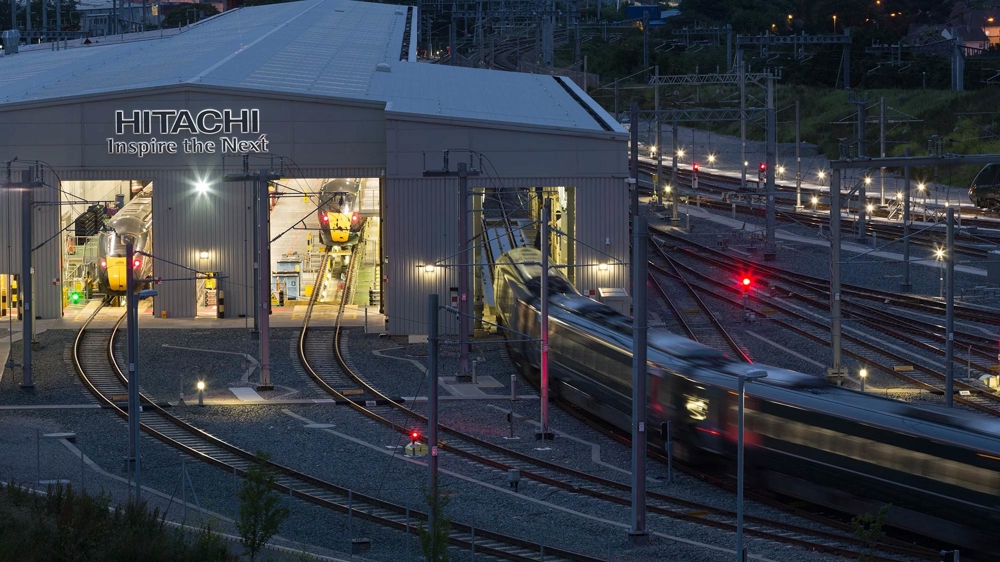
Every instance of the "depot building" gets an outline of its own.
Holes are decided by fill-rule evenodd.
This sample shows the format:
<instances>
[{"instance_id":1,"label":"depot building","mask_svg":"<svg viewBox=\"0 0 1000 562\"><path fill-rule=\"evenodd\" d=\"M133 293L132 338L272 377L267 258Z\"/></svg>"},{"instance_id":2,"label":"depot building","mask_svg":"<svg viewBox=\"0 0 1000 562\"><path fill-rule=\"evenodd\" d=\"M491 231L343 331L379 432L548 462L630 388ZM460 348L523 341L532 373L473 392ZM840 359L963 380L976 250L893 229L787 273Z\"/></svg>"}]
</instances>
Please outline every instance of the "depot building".
<instances>
[{"instance_id":1,"label":"depot building","mask_svg":"<svg viewBox=\"0 0 1000 562\"><path fill-rule=\"evenodd\" d=\"M75 304L67 295L100 293L101 233L90 228L146 190L152 193L149 237L153 276L163 279L151 304L154 318L191 318L218 309L206 293L224 292L226 318L254 314L254 176L263 170L270 179L270 237L272 281L290 300L307 298L319 280L309 277L329 247L347 268L349 254L360 261L353 272L357 300L381 307L389 334L425 334L427 293L456 298L460 268L459 181L454 174L462 163L468 169L470 282L478 314L489 314L492 296L487 262L536 231L543 199L552 201L552 261L585 293L626 286L629 239L626 132L577 85L567 78L476 69L416 62L418 14L414 7L335 0L306 1L231 10L174 33L150 32L103 38L84 44L33 46L0 58L0 161L4 162L0 192L0 281L5 313L13 309L21 263L21 198L30 193L35 317L53 319ZM346 212L364 224L352 248L319 237L329 220L319 207L322 187L335 178L350 178L359 199ZM523 230L501 239L495 220L506 211Z\"/></svg>"}]
</instances>

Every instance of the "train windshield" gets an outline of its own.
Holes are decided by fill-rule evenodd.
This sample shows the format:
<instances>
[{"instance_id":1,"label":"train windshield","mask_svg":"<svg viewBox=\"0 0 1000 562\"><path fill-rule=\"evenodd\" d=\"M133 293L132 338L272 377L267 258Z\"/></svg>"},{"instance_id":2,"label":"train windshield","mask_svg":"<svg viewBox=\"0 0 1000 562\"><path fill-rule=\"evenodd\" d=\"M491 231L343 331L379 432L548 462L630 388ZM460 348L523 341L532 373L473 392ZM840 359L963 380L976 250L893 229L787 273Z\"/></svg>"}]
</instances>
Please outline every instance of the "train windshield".
<instances>
[{"instance_id":1,"label":"train windshield","mask_svg":"<svg viewBox=\"0 0 1000 562\"><path fill-rule=\"evenodd\" d=\"M126 254L126 248L124 239L114 232L110 232L107 238L107 242L106 255L109 257L124 257Z\"/></svg>"},{"instance_id":2,"label":"train windshield","mask_svg":"<svg viewBox=\"0 0 1000 562\"><path fill-rule=\"evenodd\" d=\"M343 214L349 214L355 210L355 205L357 197L356 194L348 192L336 192L332 193L324 194L325 204L329 210L339 212Z\"/></svg>"},{"instance_id":3,"label":"train windshield","mask_svg":"<svg viewBox=\"0 0 1000 562\"><path fill-rule=\"evenodd\" d=\"M579 294L576 290L566 279L561 276L561 273L554 269L550 269L550 274L548 280L548 290L550 295L565 294ZM541 277L535 277L526 281L525 286L535 294L539 294L541 287Z\"/></svg>"}]
</instances>

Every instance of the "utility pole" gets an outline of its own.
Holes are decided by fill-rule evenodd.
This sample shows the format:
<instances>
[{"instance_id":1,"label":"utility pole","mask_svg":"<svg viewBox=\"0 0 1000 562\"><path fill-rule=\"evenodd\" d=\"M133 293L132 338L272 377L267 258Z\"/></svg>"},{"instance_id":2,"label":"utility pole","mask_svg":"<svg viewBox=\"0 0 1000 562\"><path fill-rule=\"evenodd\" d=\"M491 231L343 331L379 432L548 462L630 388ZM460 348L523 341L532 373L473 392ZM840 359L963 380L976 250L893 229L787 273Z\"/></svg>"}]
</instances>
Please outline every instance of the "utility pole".
<instances>
[{"instance_id":1,"label":"utility pole","mask_svg":"<svg viewBox=\"0 0 1000 562\"><path fill-rule=\"evenodd\" d=\"M857 107L857 158L862 159L866 157L866 141L865 136L866 114L866 98L862 96L856 99ZM859 241L866 241L866 219L867 195L866 193L867 181L862 181L859 188L858 205L858 232L857 237Z\"/></svg>"},{"instance_id":2,"label":"utility pole","mask_svg":"<svg viewBox=\"0 0 1000 562\"><path fill-rule=\"evenodd\" d=\"M35 189L41 188L44 184L36 179L34 167L21 172L21 182L17 183L12 182L10 166L12 162L7 162L6 184L7 190L18 190L21 195L21 273L18 281L20 286L20 297L23 309L22 330L22 382L19 387L27 389L34 388L33 380L32 337L34 333L33 286L32 245L32 218L33 196ZM8 360L8 365L15 365Z\"/></svg>"},{"instance_id":3,"label":"utility pole","mask_svg":"<svg viewBox=\"0 0 1000 562\"><path fill-rule=\"evenodd\" d=\"M663 149L662 142L662 123L660 113L660 102L659 67L655 66L654 102L655 114L655 127L656 125L655 140L657 153L656 176L656 180L654 183L654 188L657 198L658 204L661 208L663 204L662 191L662 153Z\"/></svg>"},{"instance_id":4,"label":"utility pole","mask_svg":"<svg viewBox=\"0 0 1000 562\"><path fill-rule=\"evenodd\" d=\"M678 165L678 116L676 111L674 111L672 125L672 166L671 175L672 197L672 213L671 224L674 226L680 226L679 211L679 202L678 173L677 169Z\"/></svg>"},{"instance_id":5,"label":"utility pole","mask_svg":"<svg viewBox=\"0 0 1000 562\"><path fill-rule=\"evenodd\" d=\"M633 342L632 442L631 458L632 474L632 521L629 535L633 544L647 544L649 539L646 527L646 499L645 486L646 472L645 468L647 440L646 427L647 391L647 347L646 294L648 226L646 213L642 209L634 219L633 250L632 255L633 271L632 275L633 287ZM638 191L633 196L637 207Z\"/></svg>"},{"instance_id":6,"label":"utility pole","mask_svg":"<svg viewBox=\"0 0 1000 562\"><path fill-rule=\"evenodd\" d=\"M795 105L795 115L796 131L795 135L796 151L796 211L800 211L803 209L801 197L801 182L802 178L801 169L801 152L800 154L801 143L800 100L796 100Z\"/></svg>"},{"instance_id":7,"label":"utility pole","mask_svg":"<svg viewBox=\"0 0 1000 562\"><path fill-rule=\"evenodd\" d=\"M946 327L946 382L945 395L946 407L953 408L954 356L954 288L955 249L954 238L955 234L954 229L954 207L949 206L947 210L946 243Z\"/></svg>"},{"instance_id":8,"label":"utility pole","mask_svg":"<svg viewBox=\"0 0 1000 562\"><path fill-rule=\"evenodd\" d=\"M764 256L765 260L774 259L776 250L775 172L776 164L776 117L774 83L773 75L769 74L767 80L766 121L766 234L766 240Z\"/></svg>"},{"instance_id":9,"label":"utility pole","mask_svg":"<svg viewBox=\"0 0 1000 562\"><path fill-rule=\"evenodd\" d=\"M141 499L140 427L140 406L138 375L138 342L137 325L138 315L137 311L138 297L135 293L134 262L134 239L130 235L126 239L126 303L127 337L126 351L128 364L128 413L129 435L129 456L127 460L130 472L134 475L135 495L135 500L138 505Z\"/></svg>"},{"instance_id":10,"label":"utility pole","mask_svg":"<svg viewBox=\"0 0 1000 562\"><path fill-rule=\"evenodd\" d=\"M431 552L434 552L435 528L435 508L439 500L438 495L437 477L438 431L438 379L439 375L438 366L439 324L439 294L430 294L428 301L428 376L429 380L428 401L428 430L427 434L429 450L428 463L428 494L433 503L428 511L428 529L430 530Z\"/></svg>"},{"instance_id":11,"label":"utility pole","mask_svg":"<svg viewBox=\"0 0 1000 562\"><path fill-rule=\"evenodd\" d=\"M903 195L904 199L903 218L903 264L904 270L901 286L902 291L909 291L911 287L910 276L910 232L911 226L910 222L911 200L911 185L910 166L904 166L904 188ZM910 149L908 147L904 149L904 157L908 158L910 155Z\"/></svg>"},{"instance_id":12,"label":"utility pole","mask_svg":"<svg viewBox=\"0 0 1000 562\"><path fill-rule=\"evenodd\" d=\"M269 337L269 317L271 305L270 292L270 250L269 227L270 206L269 197L269 186L271 175L267 169L260 169L256 183L259 215L258 220L258 266L260 293L260 307L259 311L260 319L260 382L256 389L261 390L274 390L270 378Z\"/></svg>"},{"instance_id":13,"label":"utility pole","mask_svg":"<svg viewBox=\"0 0 1000 562\"><path fill-rule=\"evenodd\" d=\"M741 190L746 190L746 171L747 165L746 142L746 82L745 65L743 61L743 53L742 49L737 49L737 53L740 88L740 129L741 151L741 182L740 186Z\"/></svg>"},{"instance_id":14,"label":"utility pole","mask_svg":"<svg viewBox=\"0 0 1000 562\"><path fill-rule=\"evenodd\" d=\"M469 293L470 285L469 279L471 258L469 252L470 235L469 230L469 199L468 178L480 176L479 170L470 170L468 164L464 162L457 163L457 172L450 172L449 167L449 151L445 150L443 154L443 166L441 170L423 172L424 177L457 177L459 186L459 234L458 238L459 282L459 321L460 356L458 377L462 379L470 377L469 362L471 310L471 301Z\"/></svg>"},{"instance_id":15,"label":"utility pole","mask_svg":"<svg viewBox=\"0 0 1000 562\"><path fill-rule=\"evenodd\" d=\"M638 214L638 141L639 136L638 113L638 106L637 101L633 100L630 105L630 127L629 131L630 137L630 176L629 180L630 186L630 224L633 233L634 231L636 218Z\"/></svg>"},{"instance_id":16,"label":"utility pole","mask_svg":"<svg viewBox=\"0 0 1000 562\"><path fill-rule=\"evenodd\" d=\"M832 365L828 372L828 376L835 377L838 385L842 384L841 351L841 303L840 296L841 220L841 196L840 192L842 171L838 169L831 169L830 173L831 183L829 192L830 196L830 217L829 221L831 234L831 283L830 300Z\"/></svg>"},{"instance_id":17,"label":"utility pole","mask_svg":"<svg viewBox=\"0 0 1000 562\"><path fill-rule=\"evenodd\" d=\"M549 388L548 334L549 266L549 225L551 210L551 199L546 198L542 206L540 230L541 270L540 307L541 322L540 333L541 355L540 359L541 417L541 431L535 435L537 440L553 440L554 434L549 429L548 414Z\"/></svg>"},{"instance_id":18,"label":"utility pole","mask_svg":"<svg viewBox=\"0 0 1000 562\"><path fill-rule=\"evenodd\" d=\"M253 209L255 214L256 232L254 238L254 271L253 280L255 331L259 337L260 365L260 380L257 390L274 390L270 378L269 339L270 291L270 250L269 227L270 206L269 201L269 182L280 180L280 175L263 168L256 174L251 174L244 163L244 169L242 174L227 174L223 177L222 182L253 182Z\"/></svg>"},{"instance_id":19,"label":"utility pole","mask_svg":"<svg viewBox=\"0 0 1000 562\"><path fill-rule=\"evenodd\" d=\"M886 99L883 95L880 99L880 158L886 158L886 127L887 123L886 106ZM885 167L880 167L881 190L880 205L886 206L885 191Z\"/></svg>"}]
</instances>

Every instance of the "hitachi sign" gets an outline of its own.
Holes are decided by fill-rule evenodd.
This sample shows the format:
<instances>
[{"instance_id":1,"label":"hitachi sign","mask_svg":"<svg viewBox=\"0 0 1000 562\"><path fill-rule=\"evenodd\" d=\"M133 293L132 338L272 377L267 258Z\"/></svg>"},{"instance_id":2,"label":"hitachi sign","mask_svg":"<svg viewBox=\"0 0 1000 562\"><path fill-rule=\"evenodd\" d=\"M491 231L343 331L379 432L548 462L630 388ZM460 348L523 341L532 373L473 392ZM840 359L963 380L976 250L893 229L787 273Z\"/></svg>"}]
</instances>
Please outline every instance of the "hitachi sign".
<instances>
[{"instance_id":1,"label":"hitachi sign","mask_svg":"<svg viewBox=\"0 0 1000 562\"><path fill-rule=\"evenodd\" d=\"M170 135L183 133L212 135L237 133L256 134L260 132L260 117L258 109L224 110L206 109L195 113L183 110L134 110L129 114L121 110L115 111L115 123L116 135L125 135L127 127L132 134L143 135L155 134Z\"/></svg>"}]
</instances>

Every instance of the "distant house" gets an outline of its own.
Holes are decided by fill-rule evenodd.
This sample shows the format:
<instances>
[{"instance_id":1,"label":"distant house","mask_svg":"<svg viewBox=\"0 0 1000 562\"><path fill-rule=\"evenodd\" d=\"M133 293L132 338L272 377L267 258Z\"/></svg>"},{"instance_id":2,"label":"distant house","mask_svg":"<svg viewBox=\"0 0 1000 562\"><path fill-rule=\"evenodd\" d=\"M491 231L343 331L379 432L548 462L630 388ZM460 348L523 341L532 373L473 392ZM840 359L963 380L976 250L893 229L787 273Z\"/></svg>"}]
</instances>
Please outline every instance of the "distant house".
<instances>
[{"instance_id":1,"label":"distant house","mask_svg":"<svg viewBox=\"0 0 1000 562\"><path fill-rule=\"evenodd\" d=\"M947 24L929 25L912 25L909 30L903 42L911 46L923 45L945 39L961 38L962 44L967 47L977 49L987 49L994 45L1000 44L1000 7L986 9L966 9L956 14ZM989 0L999 6L1000 0Z\"/></svg>"}]
</instances>

